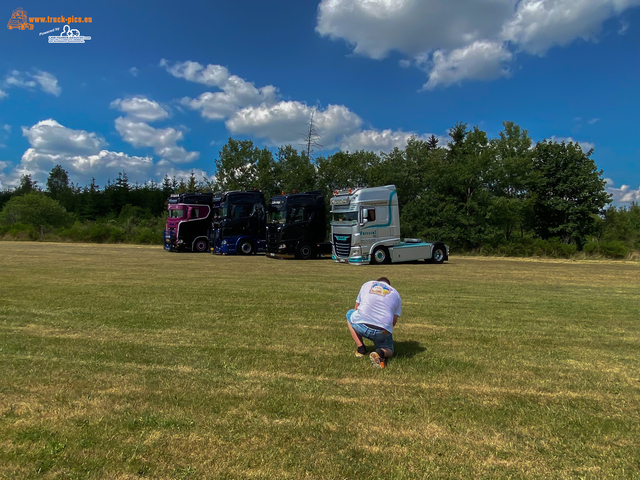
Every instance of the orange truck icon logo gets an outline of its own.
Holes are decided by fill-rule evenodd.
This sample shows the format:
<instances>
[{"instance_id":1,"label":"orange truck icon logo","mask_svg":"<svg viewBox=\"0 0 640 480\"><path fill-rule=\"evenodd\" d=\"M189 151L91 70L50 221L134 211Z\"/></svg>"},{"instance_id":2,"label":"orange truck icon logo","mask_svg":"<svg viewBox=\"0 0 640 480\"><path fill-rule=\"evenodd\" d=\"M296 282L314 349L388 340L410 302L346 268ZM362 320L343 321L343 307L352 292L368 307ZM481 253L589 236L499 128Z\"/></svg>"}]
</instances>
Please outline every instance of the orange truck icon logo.
<instances>
[{"instance_id":1,"label":"orange truck icon logo","mask_svg":"<svg viewBox=\"0 0 640 480\"><path fill-rule=\"evenodd\" d=\"M29 23L27 19L26 11L21 8L18 8L13 11L11 18L8 23L7 26L8 29L17 29L24 30L26 29L33 30L33 24Z\"/></svg>"}]
</instances>

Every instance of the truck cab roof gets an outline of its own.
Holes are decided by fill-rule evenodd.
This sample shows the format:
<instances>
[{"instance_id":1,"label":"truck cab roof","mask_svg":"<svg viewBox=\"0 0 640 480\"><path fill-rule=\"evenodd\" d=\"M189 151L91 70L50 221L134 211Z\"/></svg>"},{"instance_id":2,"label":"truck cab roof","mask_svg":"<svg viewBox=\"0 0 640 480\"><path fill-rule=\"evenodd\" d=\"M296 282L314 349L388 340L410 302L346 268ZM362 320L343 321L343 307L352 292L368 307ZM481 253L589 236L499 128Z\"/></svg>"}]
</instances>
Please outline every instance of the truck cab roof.
<instances>
[{"instance_id":1,"label":"truck cab roof","mask_svg":"<svg viewBox=\"0 0 640 480\"><path fill-rule=\"evenodd\" d=\"M383 186L370 188L361 188L338 190L334 192L334 195L331 199L331 206L339 206L348 205L353 202L363 203L372 202L388 202L391 204L397 204L396 185L387 185Z\"/></svg>"},{"instance_id":2,"label":"truck cab roof","mask_svg":"<svg viewBox=\"0 0 640 480\"><path fill-rule=\"evenodd\" d=\"M169 197L168 202L170 204L202 204L211 205L213 201L213 193L183 193L181 194L173 194Z\"/></svg>"},{"instance_id":3,"label":"truck cab roof","mask_svg":"<svg viewBox=\"0 0 640 480\"><path fill-rule=\"evenodd\" d=\"M277 196L271 197L269 204L271 205L275 205L283 203L287 200L291 203L293 202L295 203L315 205L324 204L324 196L321 191L309 191L307 192L293 193L289 193Z\"/></svg>"}]
</instances>

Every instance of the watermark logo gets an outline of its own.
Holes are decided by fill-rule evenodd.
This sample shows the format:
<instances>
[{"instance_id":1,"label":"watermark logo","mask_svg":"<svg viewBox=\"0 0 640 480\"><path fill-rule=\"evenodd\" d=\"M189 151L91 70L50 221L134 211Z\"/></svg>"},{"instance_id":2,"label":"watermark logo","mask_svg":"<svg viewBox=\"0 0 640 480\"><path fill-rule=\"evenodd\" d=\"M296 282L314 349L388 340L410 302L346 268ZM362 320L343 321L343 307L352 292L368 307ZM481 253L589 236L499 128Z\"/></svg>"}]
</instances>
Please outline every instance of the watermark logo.
<instances>
[{"instance_id":1,"label":"watermark logo","mask_svg":"<svg viewBox=\"0 0 640 480\"><path fill-rule=\"evenodd\" d=\"M48 43L85 43L86 40L91 40L91 36L84 36L80 35L80 31L77 29L71 29L69 25L65 25L60 35L52 36L48 36Z\"/></svg>"},{"instance_id":2,"label":"watermark logo","mask_svg":"<svg viewBox=\"0 0 640 480\"><path fill-rule=\"evenodd\" d=\"M14 29L25 30L33 30L33 24L27 21L27 14L25 10L21 8L16 8L13 12L11 17L6 27L10 30Z\"/></svg>"},{"instance_id":3,"label":"watermark logo","mask_svg":"<svg viewBox=\"0 0 640 480\"><path fill-rule=\"evenodd\" d=\"M9 30L17 29L22 30L34 30L34 24L49 24L53 23L60 24L66 24L63 32L59 35L49 37L49 43L85 43L86 40L90 40L92 37L80 35L79 29L73 29L68 25L80 23L85 24L94 22L92 17L66 16L62 15L53 17L49 16L43 17L28 17L26 10L20 7L13 10L11 17L7 24ZM61 27L55 27L45 32L41 32L40 35L45 35L52 32L58 32Z\"/></svg>"}]
</instances>

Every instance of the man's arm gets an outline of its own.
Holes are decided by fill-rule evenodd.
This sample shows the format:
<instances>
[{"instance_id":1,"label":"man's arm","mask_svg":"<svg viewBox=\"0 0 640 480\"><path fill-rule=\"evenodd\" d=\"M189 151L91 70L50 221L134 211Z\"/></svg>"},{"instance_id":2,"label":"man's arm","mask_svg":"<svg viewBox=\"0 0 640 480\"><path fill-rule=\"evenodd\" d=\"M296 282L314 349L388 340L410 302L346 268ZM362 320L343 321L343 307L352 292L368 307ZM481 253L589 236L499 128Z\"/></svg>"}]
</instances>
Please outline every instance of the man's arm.
<instances>
[{"instance_id":1,"label":"man's arm","mask_svg":"<svg viewBox=\"0 0 640 480\"><path fill-rule=\"evenodd\" d=\"M359 305L360 304L356 301L354 309L357 310Z\"/></svg>"},{"instance_id":2,"label":"man's arm","mask_svg":"<svg viewBox=\"0 0 640 480\"><path fill-rule=\"evenodd\" d=\"M394 328L399 318L399 316L398 315L394 315L393 322L393 324Z\"/></svg>"}]
</instances>

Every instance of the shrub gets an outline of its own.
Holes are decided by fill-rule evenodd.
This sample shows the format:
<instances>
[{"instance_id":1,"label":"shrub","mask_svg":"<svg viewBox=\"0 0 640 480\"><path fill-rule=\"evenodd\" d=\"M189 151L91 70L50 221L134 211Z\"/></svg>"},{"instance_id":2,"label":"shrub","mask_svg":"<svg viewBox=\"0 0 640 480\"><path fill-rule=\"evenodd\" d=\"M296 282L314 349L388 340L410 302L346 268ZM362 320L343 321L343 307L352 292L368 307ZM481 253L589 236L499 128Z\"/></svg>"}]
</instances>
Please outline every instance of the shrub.
<instances>
[{"instance_id":1,"label":"shrub","mask_svg":"<svg viewBox=\"0 0 640 480\"><path fill-rule=\"evenodd\" d=\"M70 224L73 220L73 216L67 212L65 208L56 201L40 193L33 192L25 195L12 197L5 205L0 213L0 223L7 225L14 225L19 224L32 226L35 230L40 232L40 236L44 235L45 229L53 227L60 227Z\"/></svg>"},{"instance_id":2,"label":"shrub","mask_svg":"<svg viewBox=\"0 0 640 480\"><path fill-rule=\"evenodd\" d=\"M629 251L627 247L623 242L619 241L612 241L608 242L603 242L600 246L600 251L605 255L614 258L623 258L627 255Z\"/></svg>"},{"instance_id":3,"label":"shrub","mask_svg":"<svg viewBox=\"0 0 640 480\"><path fill-rule=\"evenodd\" d=\"M138 233L134 239L134 243L139 244L148 244L152 245L155 244L162 244L163 242L162 235L150 228L142 228Z\"/></svg>"},{"instance_id":4,"label":"shrub","mask_svg":"<svg viewBox=\"0 0 640 480\"><path fill-rule=\"evenodd\" d=\"M0 232L3 236L7 237L12 240L38 240L40 236L33 225L27 225L19 223L13 223L15 224L7 225L1 227Z\"/></svg>"}]
</instances>

